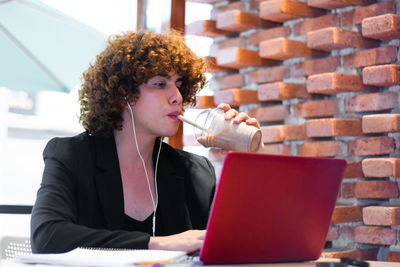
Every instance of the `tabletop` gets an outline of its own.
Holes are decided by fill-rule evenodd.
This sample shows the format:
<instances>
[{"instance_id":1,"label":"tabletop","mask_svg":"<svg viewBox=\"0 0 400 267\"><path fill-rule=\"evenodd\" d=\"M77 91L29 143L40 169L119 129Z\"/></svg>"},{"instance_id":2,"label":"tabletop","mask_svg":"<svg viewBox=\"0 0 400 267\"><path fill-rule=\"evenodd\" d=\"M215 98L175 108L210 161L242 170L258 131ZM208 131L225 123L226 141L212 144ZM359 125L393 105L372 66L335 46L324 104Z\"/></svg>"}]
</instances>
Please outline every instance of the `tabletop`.
<instances>
[{"instance_id":1,"label":"tabletop","mask_svg":"<svg viewBox=\"0 0 400 267\"><path fill-rule=\"evenodd\" d=\"M317 261L300 262L290 263L274 263L252 264L241 264L219 265L213 265L216 267L239 267L243 266L260 267L315 267L317 262L339 262L339 259L332 259L322 258ZM34 265L28 264L24 264L20 262L13 260L0 260L0 267L28 267L28 266L32 267ZM373 261L367 261L370 265L370 267L399 267L400 263L393 262ZM188 267L194 265L188 264L168 264L164 267ZM50 265L36 264L35 267L48 267L52 265ZM56 264L51 266L57 266ZM208 266L213 266L212 264Z\"/></svg>"}]
</instances>

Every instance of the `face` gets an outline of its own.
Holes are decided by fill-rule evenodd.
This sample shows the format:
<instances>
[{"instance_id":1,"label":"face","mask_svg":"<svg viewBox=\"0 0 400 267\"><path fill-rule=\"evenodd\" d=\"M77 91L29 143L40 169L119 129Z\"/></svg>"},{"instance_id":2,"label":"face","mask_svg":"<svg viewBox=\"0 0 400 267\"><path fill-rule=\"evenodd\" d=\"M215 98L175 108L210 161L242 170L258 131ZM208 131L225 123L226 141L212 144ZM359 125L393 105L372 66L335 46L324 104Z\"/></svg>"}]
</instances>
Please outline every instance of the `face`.
<instances>
[{"instance_id":1,"label":"face","mask_svg":"<svg viewBox=\"0 0 400 267\"><path fill-rule=\"evenodd\" d=\"M131 107L135 115L135 128L144 132L144 134L150 135L155 137L160 136L172 136L176 134L180 121L176 116L182 113L182 96L180 92L182 81L181 77L174 72L170 72L165 76L160 75L150 78L147 82L140 85L139 88L139 97L135 104Z\"/></svg>"}]
</instances>

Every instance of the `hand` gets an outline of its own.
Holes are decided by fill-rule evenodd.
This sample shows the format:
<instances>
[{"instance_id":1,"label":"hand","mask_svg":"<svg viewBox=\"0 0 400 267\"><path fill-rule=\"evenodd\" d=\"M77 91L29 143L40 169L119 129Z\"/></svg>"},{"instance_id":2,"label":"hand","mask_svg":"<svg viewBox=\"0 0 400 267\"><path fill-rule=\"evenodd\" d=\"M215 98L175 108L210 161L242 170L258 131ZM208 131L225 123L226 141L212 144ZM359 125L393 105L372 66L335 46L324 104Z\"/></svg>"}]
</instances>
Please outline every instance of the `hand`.
<instances>
[{"instance_id":1,"label":"hand","mask_svg":"<svg viewBox=\"0 0 400 267\"><path fill-rule=\"evenodd\" d=\"M238 124L242 122L244 122L248 125L250 125L260 129L260 126L257 120L254 118L249 117L249 115L243 112L240 112L240 113L236 110L231 108L229 104L222 103L217 106L217 108L223 110L225 113L225 120L229 120L233 119L233 123Z\"/></svg>"},{"instance_id":2,"label":"hand","mask_svg":"<svg viewBox=\"0 0 400 267\"><path fill-rule=\"evenodd\" d=\"M229 104L222 103L217 106L217 108L225 112L224 113L225 120L232 120L233 124L238 124L243 122L250 126L253 126L259 129L261 128L257 120L254 118L249 117L249 115L243 112L239 112L236 110L231 108ZM221 140L214 135L208 135L206 136L201 136L197 138L197 141L205 147L218 147L223 148L225 140ZM261 139L260 143L258 147L254 152L258 152L264 145ZM226 154L226 150L223 149L222 152Z\"/></svg>"},{"instance_id":3,"label":"hand","mask_svg":"<svg viewBox=\"0 0 400 267\"><path fill-rule=\"evenodd\" d=\"M203 244L205 236L206 230L189 230L178 234L167 236L160 236L150 237L149 245L149 249L173 250L185 251L189 253L194 252L200 250Z\"/></svg>"}]
</instances>

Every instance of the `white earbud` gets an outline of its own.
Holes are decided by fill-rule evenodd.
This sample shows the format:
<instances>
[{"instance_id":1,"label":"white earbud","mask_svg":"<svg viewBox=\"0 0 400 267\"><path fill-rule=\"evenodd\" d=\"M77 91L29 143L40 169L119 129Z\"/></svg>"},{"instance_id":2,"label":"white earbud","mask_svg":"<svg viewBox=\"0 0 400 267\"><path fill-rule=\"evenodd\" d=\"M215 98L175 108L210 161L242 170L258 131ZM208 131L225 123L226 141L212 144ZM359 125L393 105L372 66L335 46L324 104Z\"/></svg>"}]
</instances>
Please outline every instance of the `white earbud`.
<instances>
[{"instance_id":1,"label":"white earbud","mask_svg":"<svg viewBox=\"0 0 400 267\"><path fill-rule=\"evenodd\" d=\"M155 193L155 199L153 196L146 167L144 160L140 152L138 145L135 127L134 117L132 109L129 102L128 101L126 96L125 98L126 102L131 115L133 133L137 151L142 163L146 177L148 187L154 209L152 221L152 233L154 237L155 235L156 219L156 211L158 203L158 199L157 178L157 172L159 157L161 149L162 144L162 140L160 138L160 143L157 156L155 167L154 179Z\"/></svg>"}]
</instances>

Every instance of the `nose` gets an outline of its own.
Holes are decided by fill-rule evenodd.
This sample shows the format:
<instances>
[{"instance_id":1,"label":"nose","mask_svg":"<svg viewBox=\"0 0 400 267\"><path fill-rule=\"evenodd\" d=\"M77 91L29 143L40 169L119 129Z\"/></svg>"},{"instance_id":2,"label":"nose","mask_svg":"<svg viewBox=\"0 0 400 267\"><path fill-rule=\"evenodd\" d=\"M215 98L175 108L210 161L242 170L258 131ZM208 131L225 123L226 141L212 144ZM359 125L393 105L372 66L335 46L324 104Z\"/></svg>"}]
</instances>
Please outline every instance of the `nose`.
<instances>
[{"instance_id":1,"label":"nose","mask_svg":"<svg viewBox=\"0 0 400 267\"><path fill-rule=\"evenodd\" d=\"M175 84L171 86L171 93L169 97L169 104L174 105L179 105L183 102L181 101L183 100L182 95L178 87Z\"/></svg>"}]
</instances>

